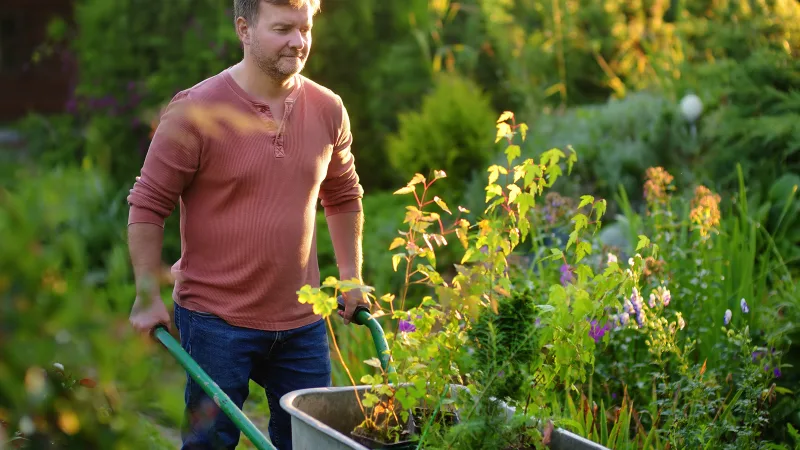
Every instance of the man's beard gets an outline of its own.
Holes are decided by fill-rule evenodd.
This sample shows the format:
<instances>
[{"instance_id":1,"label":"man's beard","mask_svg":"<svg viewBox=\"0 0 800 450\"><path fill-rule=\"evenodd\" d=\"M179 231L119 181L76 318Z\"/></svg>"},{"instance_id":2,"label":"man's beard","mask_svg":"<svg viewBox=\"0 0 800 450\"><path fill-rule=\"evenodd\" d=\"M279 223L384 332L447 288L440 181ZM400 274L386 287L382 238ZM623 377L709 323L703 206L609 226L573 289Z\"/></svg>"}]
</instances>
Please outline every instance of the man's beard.
<instances>
[{"instance_id":1,"label":"man's beard","mask_svg":"<svg viewBox=\"0 0 800 450\"><path fill-rule=\"evenodd\" d=\"M302 55L286 53L273 57L268 57L263 55L258 41L254 41L252 47L252 54L258 66L267 76L276 81L280 82L284 82L302 70L304 66L305 60ZM294 66L290 68L280 66L282 56L298 56L301 58L299 67L295 68Z\"/></svg>"}]
</instances>

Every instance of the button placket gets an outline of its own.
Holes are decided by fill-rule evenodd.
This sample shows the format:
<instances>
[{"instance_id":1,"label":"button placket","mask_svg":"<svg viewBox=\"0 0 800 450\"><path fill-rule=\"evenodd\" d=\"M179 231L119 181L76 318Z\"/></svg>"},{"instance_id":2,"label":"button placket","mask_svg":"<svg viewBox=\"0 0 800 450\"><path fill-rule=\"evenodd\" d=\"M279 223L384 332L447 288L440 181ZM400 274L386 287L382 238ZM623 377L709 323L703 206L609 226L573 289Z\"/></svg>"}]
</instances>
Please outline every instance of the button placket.
<instances>
[{"instance_id":1,"label":"button placket","mask_svg":"<svg viewBox=\"0 0 800 450\"><path fill-rule=\"evenodd\" d=\"M291 111L293 104L294 103L290 101L285 102L284 112L280 127L274 141L275 151L275 158L281 158L285 157L284 142L284 127L288 116Z\"/></svg>"}]
</instances>

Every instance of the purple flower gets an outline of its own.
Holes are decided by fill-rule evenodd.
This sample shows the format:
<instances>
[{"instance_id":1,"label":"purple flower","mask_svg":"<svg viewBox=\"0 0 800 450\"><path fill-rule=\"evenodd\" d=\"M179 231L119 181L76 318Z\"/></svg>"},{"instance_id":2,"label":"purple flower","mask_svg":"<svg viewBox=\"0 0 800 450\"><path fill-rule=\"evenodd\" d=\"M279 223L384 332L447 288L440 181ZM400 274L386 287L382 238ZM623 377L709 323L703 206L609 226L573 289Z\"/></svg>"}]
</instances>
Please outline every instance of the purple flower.
<instances>
[{"instance_id":1,"label":"purple flower","mask_svg":"<svg viewBox=\"0 0 800 450\"><path fill-rule=\"evenodd\" d=\"M504 377L504 371L502 370L500 370L497 375L498 378L500 378Z\"/></svg>"},{"instance_id":2,"label":"purple flower","mask_svg":"<svg viewBox=\"0 0 800 450\"><path fill-rule=\"evenodd\" d=\"M612 399L616 399L617 398L617 394L616 393L612 393L611 396Z\"/></svg>"},{"instance_id":3,"label":"purple flower","mask_svg":"<svg viewBox=\"0 0 800 450\"><path fill-rule=\"evenodd\" d=\"M591 320L591 327L588 333L590 337L594 339L596 343L599 343L602 339L606 332L606 331L610 330L610 323L608 322L600 328L598 325L597 320Z\"/></svg>"},{"instance_id":4,"label":"purple flower","mask_svg":"<svg viewBox=\"0 0 800 450\"><path fill-rule=\"evenodd\" d=\"M402 319L399 322L399 332L402 333L408 333L416 331L416 327L410 322Z\"/></svg>"},{"instance_id":5,"label":"purple flower","mask_svg":"<svg viewBox=\"0 0 800 450\"><path fill-rule=\"evenodd\" d=\"M760 359L763 354L761 351L756 351L752 353L752 361L754 362L758 359Z\"/></svg>"},{"instance_id":6,"label":"purple flower","mask_svg":"<svg viewBox=\"0 0 800 450\"><path fill-rule=\"evenodd\" d=\"M561 275L560 279L561 285L565 286L570 283L574 280L574 276L571 267L567 264L563 264L560 268Z\"/></svg>"},{"instance_id":7,"label":"purple flower","mask_svg":"<svg viewBox=\"0 0 800 450\"><path fill-rule=\"evenodd\" d=\"M745 314L749 312L749 308L744 298L742 298L740 302L740 306L743 313L745 313Z\"/></svg>"},{"instance_id":8,"label":"purple flower","mask_svg":"<svg viewBox=\"0 0 800 450\"><path fill-rule=\"evenodd\" d=\"M730 322L732 317L732 313L730 309L728 309L725 311L724 318L724 325L728 325Z\"/></svg>"},{"instance_id":9,"label":"purple flower","mask_svg":"<svg viewBox=\"0 0 800 450\"><path fill-rule=\"evenodd\" d=\"M645 326L646 321L646 317L644 313L644 299L639 293L637 288L633 288L632 294L629 301L625 305L627 313L635 316L635 318L639 327Z\"/></svg>"},{"instance_id":10,"label":"purple flower","mask_svg":"<svg viewBox=\"0 0 800 450\"><path fill-rule=\"evenodd\" d=\"M776 378L780 378L782 373L781 372L780 368L776 367L775 366L773 373Z\"/></svg>"}]
</instances>

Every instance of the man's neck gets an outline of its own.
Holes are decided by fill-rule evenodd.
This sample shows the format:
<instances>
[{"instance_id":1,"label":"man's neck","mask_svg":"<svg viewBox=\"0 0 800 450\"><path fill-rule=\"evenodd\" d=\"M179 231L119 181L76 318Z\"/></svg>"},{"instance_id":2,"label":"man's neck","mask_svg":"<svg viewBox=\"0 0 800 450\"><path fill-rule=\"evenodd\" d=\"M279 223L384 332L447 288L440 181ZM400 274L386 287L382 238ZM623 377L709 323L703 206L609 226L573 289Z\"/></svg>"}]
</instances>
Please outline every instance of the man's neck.
<instances>
[{"instance_id":1,"label":"man's neck","mask_svg":"<svg viewBox=\"0 0 800 450\"><path fill-rule=\"evenodd\" d=\"M296 81L295 77L291 77L287 80L280 82L269 77L259 68L255 62L245 59L231 68L231 74L235 80L245 92L255 98L266 102L285 99L292 90Z\"/></svg>"}]
</instances>

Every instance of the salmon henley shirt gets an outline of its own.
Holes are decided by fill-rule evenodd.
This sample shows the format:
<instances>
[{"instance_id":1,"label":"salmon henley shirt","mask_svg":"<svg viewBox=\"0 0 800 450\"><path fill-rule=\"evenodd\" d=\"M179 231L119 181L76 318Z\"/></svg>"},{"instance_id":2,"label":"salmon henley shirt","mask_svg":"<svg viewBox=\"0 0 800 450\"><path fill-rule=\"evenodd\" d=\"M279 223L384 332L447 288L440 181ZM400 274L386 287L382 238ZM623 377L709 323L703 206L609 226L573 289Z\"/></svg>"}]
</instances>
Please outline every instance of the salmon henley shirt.
<instances>
[{"instance_id":1,"label":"salmon henley shirt","mask_svg":"<svg viewBox=\"0 0 800 450\"><path fill-rule=\"evenodd\" d=\"M298 73L293 91L286 97L282 121L276 123L267 105L251 97L235 82L227 69L177 94L163 111L139 176L128 197L130 208L128 224L147 223L162 226L179 202L180 210L181 258L171 267L175 282L172 299L183 308L214 314L233 325L271 331L281 331L304 326L319 319L310 306L299 303L297 292L306 283L318 288L320 280L316 246L316 204L319 199L326 215L360 211L363 194L351 152L352 137L348 115L338 95Z\"/></svg>"}]
</instances>

